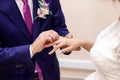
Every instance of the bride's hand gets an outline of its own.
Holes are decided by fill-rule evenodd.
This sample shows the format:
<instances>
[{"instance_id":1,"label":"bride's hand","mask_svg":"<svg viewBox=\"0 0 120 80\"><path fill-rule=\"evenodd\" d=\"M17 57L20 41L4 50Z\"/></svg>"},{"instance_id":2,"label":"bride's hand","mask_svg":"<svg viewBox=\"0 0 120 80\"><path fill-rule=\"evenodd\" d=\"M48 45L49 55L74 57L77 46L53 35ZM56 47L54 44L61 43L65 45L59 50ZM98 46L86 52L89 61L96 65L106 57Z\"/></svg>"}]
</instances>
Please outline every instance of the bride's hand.
<instances>
[{"instance_id":1,"label":"bride's hand","mask_svg":"<svg viewBox=\"0 0 120 80\"><path fill-rule=\"evenodd\" d=\"M62 51L59 53L64 53L73 51L78 50L82 49L81 48L81 41L78 39L71 38L69 39L64 37L60 37L59 40L58 40L50 45L55 45L53 49L53 50L50 51L49 54L53 54L54 52L60 48L61 48L63 49L59 51Z\"/></svg>"}]
</instances>

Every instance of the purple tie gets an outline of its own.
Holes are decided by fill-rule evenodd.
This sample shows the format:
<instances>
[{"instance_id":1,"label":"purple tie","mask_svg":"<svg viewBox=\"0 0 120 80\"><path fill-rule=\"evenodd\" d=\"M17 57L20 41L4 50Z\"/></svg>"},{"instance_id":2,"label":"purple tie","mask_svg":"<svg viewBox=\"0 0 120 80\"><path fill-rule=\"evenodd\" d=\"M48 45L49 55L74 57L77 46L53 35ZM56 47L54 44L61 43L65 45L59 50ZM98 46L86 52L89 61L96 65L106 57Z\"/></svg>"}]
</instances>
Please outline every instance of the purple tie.
<instances>
[{"instance_id":1,"label":"purple tie","mask_svg":"<svg viewBox=\"0 0 120 80\"><path fill-rule=\"evenodd\" d=\"M39 80L43 80L43 77L42 72L36 60L35 68L38 73Z\"/></svg>"},{"instance_id":2,"label":"purple tie","mask_svg":"<svg viewBox=\"0 0 120 80\"><path fill-rule=\"evenodd\" d=\"M24 19L28 29L29 33L32 34L32 19L30 11L30 8L28 4L28 0L22 0L24 5L23 6L23 11ZM43 80L43 76L41 70L41 69L38 64L36 60L35 69L38 73L39 79L39 80Z\"/></svg>"},{"instance_id":3,"label":"purple tie","mask_svg":"<svg viewBox=\"0 0 120 80\"><path fill-rule=\"evenodd\" d=\"M32 19L29 5L28 4L28 0L22 0L24 5L23 6L23 13L25 22L27 27L30 34L32 34Z\"/></svg>"}]
</instances>

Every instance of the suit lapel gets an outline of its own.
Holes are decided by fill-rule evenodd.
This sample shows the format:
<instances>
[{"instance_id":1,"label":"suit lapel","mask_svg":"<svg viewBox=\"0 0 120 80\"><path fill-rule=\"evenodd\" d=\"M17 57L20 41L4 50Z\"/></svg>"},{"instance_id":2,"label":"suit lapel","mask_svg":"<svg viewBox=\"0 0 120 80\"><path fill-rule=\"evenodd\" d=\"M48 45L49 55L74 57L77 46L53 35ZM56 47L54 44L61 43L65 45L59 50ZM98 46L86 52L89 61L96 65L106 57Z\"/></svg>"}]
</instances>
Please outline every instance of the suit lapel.
<instances>
[{"instance_id":1,"label":"suit lapel","mask_svg":"<svg viewBox=\"0 0 120 80\"><path fill-rule=\"evenodd\" d=\"M39 5L38 0L33 0L33 19L34 17L34 20L37 15L37 10L39 7Z\"/></svg>"},{"instance_id":2,"label":"suit lapel","mask_svg":"<svg viewBox=\"0 0 120 80\"><path fill-rule=\"evenodd\" d=\"M36 20L35 18L37 15L37 10L39 7L39 5L38 0L33 0L33 19L35 19L34 21L33 26L33 40L37 39L36 38L40 33L40 24L41 26L40 20L38 17Z\"/></svg>"},{"instance_id":3,"label":"suit lapel","mask_svg":"<svg viewBox=\"0 0 120 80\"><path fill-rule=\"evenodd\" d=\"M7 7L2 6L4 7L2 8L4 12L6 15L6 16L10 17L9 18L16 26L23 34L26 38L27 36L27 40L28 39L31 41L29 32L28 31L25 23L20 12L18 7L15 1L16 0L10 0L12 1L7 1L4 3L2 3L6 6L7 4Z\"/></svg>"}]
</instances>

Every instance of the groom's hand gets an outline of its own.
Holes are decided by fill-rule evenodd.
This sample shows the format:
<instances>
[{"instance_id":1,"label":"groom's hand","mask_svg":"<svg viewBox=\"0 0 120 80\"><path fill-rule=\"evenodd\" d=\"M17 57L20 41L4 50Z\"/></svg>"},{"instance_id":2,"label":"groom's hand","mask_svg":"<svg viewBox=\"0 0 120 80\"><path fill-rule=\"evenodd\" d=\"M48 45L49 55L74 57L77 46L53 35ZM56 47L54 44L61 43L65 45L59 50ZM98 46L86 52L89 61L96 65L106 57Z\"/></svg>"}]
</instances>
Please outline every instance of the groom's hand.
<instances>
[{"instance_id":1,"label":"groom's hand","mask_svg":"<svg viewBox=\"0 0 120 80\"><path fill-rule=\"evenodd\" d=\"M58 33L52 30L48 30L50 31L45 31L40 34L33 43L32 45L31 43L31 50L33 55L37 54L35 53L42 51L45 47L46 49L46 45L48 45L52 43L58 39L59 37Z\"/></svg>"}]
</instances>

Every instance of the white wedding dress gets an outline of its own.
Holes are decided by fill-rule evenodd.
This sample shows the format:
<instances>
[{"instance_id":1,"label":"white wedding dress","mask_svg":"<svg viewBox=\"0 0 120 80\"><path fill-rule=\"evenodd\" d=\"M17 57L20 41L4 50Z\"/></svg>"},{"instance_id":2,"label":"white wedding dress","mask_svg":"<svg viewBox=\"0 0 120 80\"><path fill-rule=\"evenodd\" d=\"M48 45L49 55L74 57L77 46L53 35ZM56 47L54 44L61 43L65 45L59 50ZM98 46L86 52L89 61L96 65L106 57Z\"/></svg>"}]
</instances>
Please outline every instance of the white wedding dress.
<instances>
[{"instance_id":1,"label":"white wedding dress","mask_svg":"<svg viewBox=\"0 0 120 80\"><path fill-rule=\"evenodd\" d=\"M88 76L85 80L120 80L120 21L118 20L116 20L116 21L104 30L99 34L93 47L90 52L90 56L92 61L96 66L97 67L96 72L93 73Z\"/></svg>"}]
</instances>

